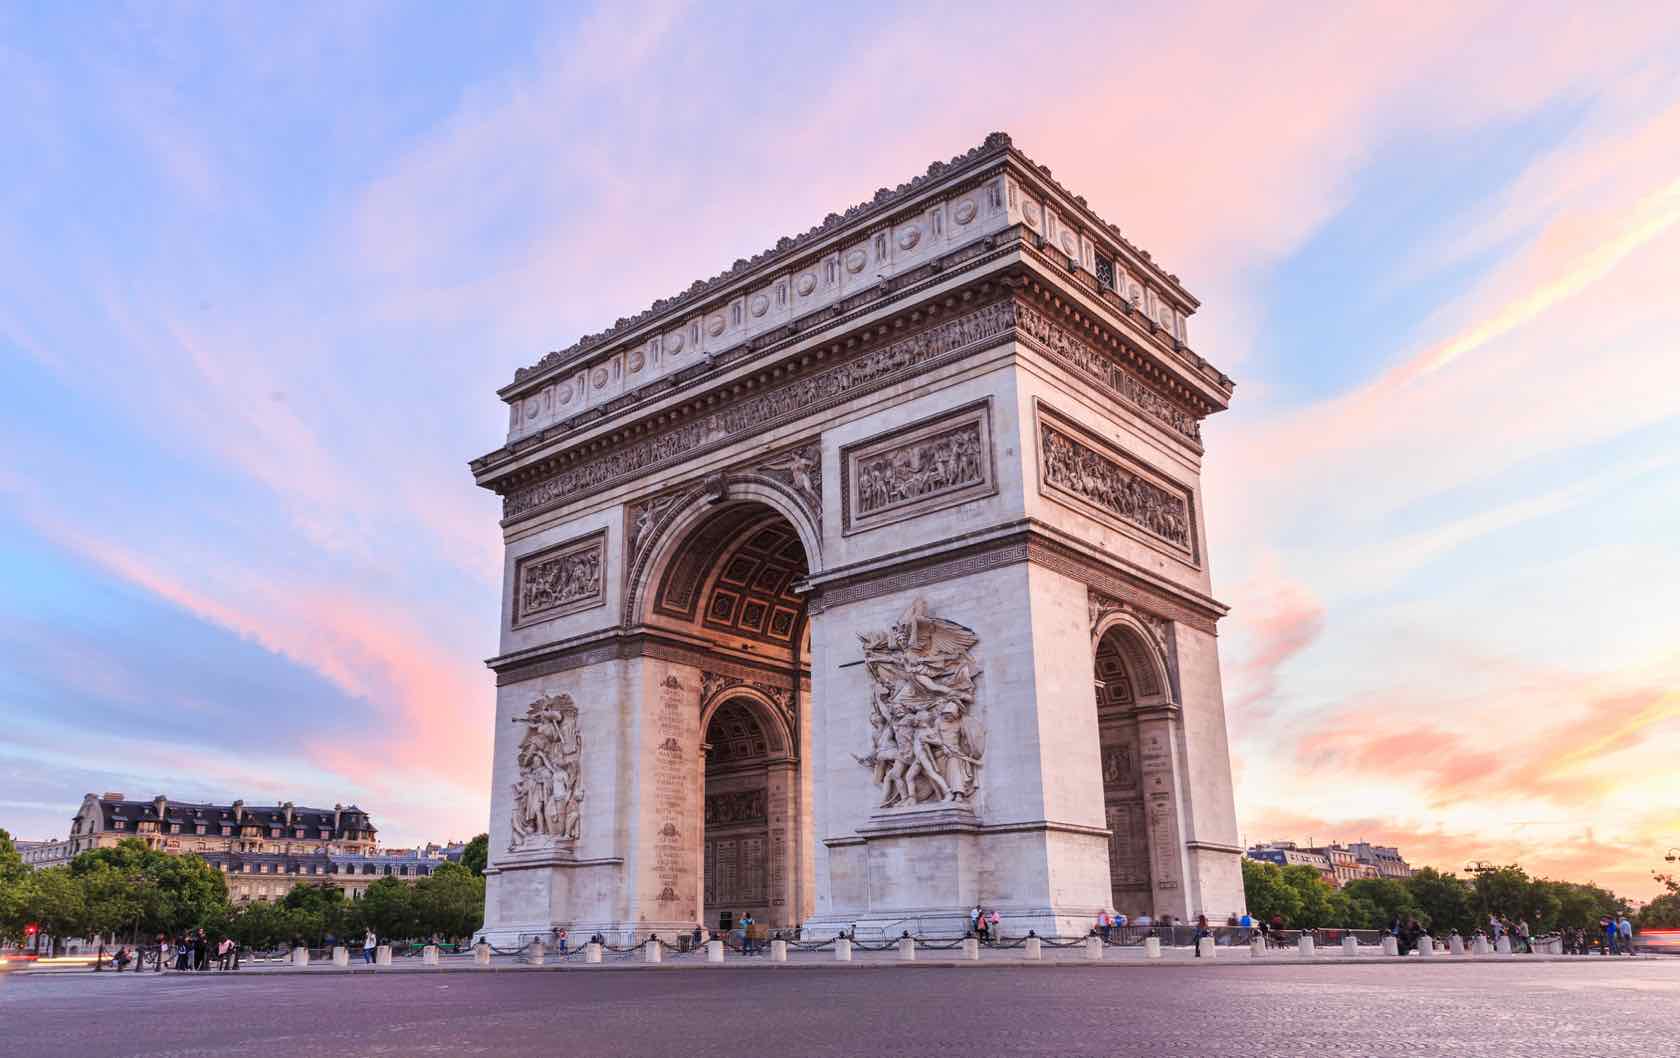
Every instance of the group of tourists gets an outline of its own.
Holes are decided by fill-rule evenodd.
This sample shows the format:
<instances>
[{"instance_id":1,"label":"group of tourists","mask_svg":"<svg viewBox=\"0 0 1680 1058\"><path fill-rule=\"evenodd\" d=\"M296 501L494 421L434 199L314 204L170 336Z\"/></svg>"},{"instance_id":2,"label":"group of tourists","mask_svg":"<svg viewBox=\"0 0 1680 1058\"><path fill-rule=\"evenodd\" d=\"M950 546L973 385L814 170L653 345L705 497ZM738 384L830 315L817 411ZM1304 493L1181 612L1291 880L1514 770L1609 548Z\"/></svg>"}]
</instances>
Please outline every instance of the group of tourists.
<instances>
[{"instance_id":1,"label":"group of tourists","mask_svg":"<svg viewBox=\"0 0 1680 1058\"><path fill-rule=\"evenodd\" d=\"M1600 955L1635 955L1633 943L1634 929L1629 918L1624 914L1619 916L1601 916L1597 937L1589 937L1585 928L1565 932L1563 940L1566 953L1589 954L1596 948Z\"/></svg>"},{"instance_id":2,"label":"group of tourists","mask_svg":"<svg viewBox=\"0 0 1680 1058\"><path fill-rule=\"evenodd\" d=\"M992 944L1001 939L1001 917L996 908L988 911L976 904L969 913L970 922L969 933L984 944Z\"/></svg>"},{"instance_id":3,"label":"group of tourists","mask_svg":"<svg viewBox=\"0 0 1680 1058\"><path fill-rule=\"evenodd\" d=\"M220 971L232 970L237 963L238 945L232 938L224 937L213 944L203 927L182 934L175 938L160 934L155 943L158 970L171 969L181 972L201 972L213 969ZM120 972L141 956L141 952L123 945L113 957L113 966Z\"/></svg>"}]
</instances>

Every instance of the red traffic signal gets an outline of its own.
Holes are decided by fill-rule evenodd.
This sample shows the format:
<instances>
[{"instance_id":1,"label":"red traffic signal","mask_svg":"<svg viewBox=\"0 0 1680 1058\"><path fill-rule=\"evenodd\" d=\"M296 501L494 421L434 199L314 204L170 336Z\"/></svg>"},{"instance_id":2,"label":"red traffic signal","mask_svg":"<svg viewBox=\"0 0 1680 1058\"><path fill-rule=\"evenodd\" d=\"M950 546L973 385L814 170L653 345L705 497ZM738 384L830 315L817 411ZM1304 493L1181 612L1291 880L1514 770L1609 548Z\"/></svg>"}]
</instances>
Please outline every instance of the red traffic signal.
<instances>
[{"instance_id":1,"label":"red traffic signal","mask_svg":"<svg viewBox=\"0 0 1680 1058\"><path fill-rule=\"evenodd\" d=\"M24 932L26 936L35 936L38 932L38 926L34 923L30 923L25 926Z\"/></svg>"}]
</instances>

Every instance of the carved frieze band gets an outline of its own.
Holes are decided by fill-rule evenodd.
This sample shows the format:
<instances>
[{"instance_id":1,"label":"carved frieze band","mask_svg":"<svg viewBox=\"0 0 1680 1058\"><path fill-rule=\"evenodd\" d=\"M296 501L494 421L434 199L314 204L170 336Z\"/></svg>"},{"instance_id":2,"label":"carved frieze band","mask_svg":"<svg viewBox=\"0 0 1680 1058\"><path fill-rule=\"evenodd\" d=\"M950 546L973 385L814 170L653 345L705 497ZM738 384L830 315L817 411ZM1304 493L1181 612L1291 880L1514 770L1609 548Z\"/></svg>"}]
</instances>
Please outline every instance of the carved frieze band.
<instances>
[{"instance_id":1,"label":"carved frieze band","mask_svg":"<svg viewBox=\"0 0 1680 1058\"><path fill-rule=\"evenodd\" d=\"M1040 493L1128 530L1148 542L1168 545L1183 558L1196 561L1192 495L1188 489L1151 471L1125 453L1077 425L1052 414L1041 403L1037 407Z\"/></svg>"},{"instance_id":2,"label":"carved frieze band","mask_svg":"<svg viewBox=\"0 0 1680 1058\"><path fill-rule=\"evenodd\" d=\"M925 369L941 357L1005 333L1015 325L1015 303L1007 299L933 326L792 382L776 386L721 411L569 466L543 481L509 492L504 498L504 518L514 518L558 500L596 489L715 444L722 444L764 431L780 422L897 381L917 369Z\"/></svg>"},{"instance_id":3,"label":"carved frieze band","mask_svg":"<svg viewBox=\"0 0 1680 1058\"><path fill-rule=\"evenodd\" d=\"M940 417L844 448L841 454L843 509L843 533L860 532L996 493L996 475L991 437L989 401L982 401Z\"/></svg>"},{"instance_id":4,"label":"carved frieze band","mask_svg":"<svg viewBox=\"0 0 1680 1058\"><path fill-rule=\"evenodd\" d=\"M766 822L767 818L767 790L755 789L707 795L704 800L704 821L706 826L725 826Z\"/></svg>"},{"instance_id":5,"label":"carved frieze band","mask_svg":"<svg viewBox=\"0 0 1680 1058\"><path fill-rule=\"evenodd\" d=\"M599 531L588 536L565 542L521 558L516 563L513 623L516 627L536 621L549 619L605 604L605 531Z\"/></svg>"},{"instance_id":6,"label":"carved frieze band","mask_svg":"<svg viewBox=\"0 0 1680 1058\"><path fill-rule=\"evenodd\" d=\"M1132 617L1148 629L1163 659L1171 658L1172 652L1169 647L1170 621L1124 601L1091 589L1088 593L1088 602L1091 634L1094 642L1101 627L1107 617L1115 613L1123 613Z\"/></svg>"},{"instance_id":7,"label":"carved frieze band","mask_svg":"<svg viewBox=\"0 0 1680 1058\"><path fill-rule=\"evenodd\" d=\"M1053 355L1073 371L1099 386L1104 392L1125 402L1180 436L1199 445L1201 440L1199 418L1169 400L1148 383L1120 364L1111 356L1058 324L1042 311L1027 303L1017 306L1017 327L1022 334Z\"/></svg>"}]
</instances>

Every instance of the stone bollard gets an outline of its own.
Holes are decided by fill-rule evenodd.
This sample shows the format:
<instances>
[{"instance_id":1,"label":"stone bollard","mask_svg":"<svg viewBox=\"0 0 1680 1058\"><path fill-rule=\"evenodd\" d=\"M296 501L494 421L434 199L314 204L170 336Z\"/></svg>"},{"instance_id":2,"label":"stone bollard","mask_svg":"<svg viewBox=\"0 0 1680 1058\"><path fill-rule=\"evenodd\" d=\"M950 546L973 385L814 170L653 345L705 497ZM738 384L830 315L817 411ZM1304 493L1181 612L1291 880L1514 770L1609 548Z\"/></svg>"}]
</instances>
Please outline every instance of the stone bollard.
<instances>
[{"instance_id":1,"label":"stone bollard","mask_svg":"<svg viewBox=\"0 0 1680 1058\"><path fill-rule=\"evenodd\" d=\"M590 964L601 964L603 955L602 950L602 945L592 942L585 944L584 959L585 963Z\"/></svg>"},{"instance_id":2,"label":"stone bollard","mask_svg":"<svg viewBox=\"0 0 1680 1058\"><path fill-rule=\"evenodd\" d=\"M427 966L437 966L441 965L441 955L440 948L434 944L427 944L422 951L422 965Z\"/></svg>"},{"instance_id":3,"label":"stone bollard","mask_svg":"<svg viewBox=\"0 0 1680 1058\"><path fill-rule=\"evenodd\" d=\"M293 948L291 953L290 960L291 965L295 967L308 967L310 959L309 952L307 948L300 945Z\"/></svg>"},{"instance_id":4,"label":"stone bollard","mask_svg":"<svg viewBox=\"0 0 1680 1058\"><path fill-rule=\"evenodd\" d=\"M1342 938L1341 945L1343 956L1357 957L1359 945L1357 939L1351 935L1346 935Z\"/></svg>"},{"instance_id":5,"label":"stone bollard","mask_svg":"<svg viewBox=\"0 0 1680 1058\"><path fill-rule=\"evenodd\" d=\"M473 947L474 962L476 966L487 967L491 965L492 947L486 942L481 941Z\"/></svg>"},{"instance_id":6,"label":"stone bollard","mask_svg":"<svg viewBox=\"0 0 1680 1058\"><path fill-rule=\"evenodd\" d=\"M1156 935L1145 938L1144 945L1147 959L1158 959L1162 958L1162 953L1160 939Z\"/></svg>"},{"instance_id":7,"label":"stone bollard","mask_svg":"<svg viewBox=\"0 0 1680 1058\"><path fill-rule=\"evenodd\" d=\"M901 938L898 943L898 957L900 961L914 961L916 957L915 939L906 935Z\"/></svg>"},{"instance_id":8,"label":"stone bollard","mask_svg":"<svg viewBox=\"0 0 1680 1058\"><path fill-rule=\"evenodd\" d=\"M1449 951L1452 956L1463 956L1465 953L1465 947L1463 939L1459 934L1453 933L1449 938Z\"/></svg>"},{"instance_id":9,"label":"stone bollard","mask_svg":"<svg viewBox=\"0 0 1680 1058\"><path fill-rule=\"evenodd\" d=\"M1478 933L1473 939L1471 951L1474 956L1484 956L1490 954L1490 949L1486 937Z\"/></svg>"},{"instance_id":10,"label":"stone bollard","mask_svg":"<svg viewBox=\"0 0 1680 1058\"><path fill-rule=\"evenodd\" d=\"M391 946L388 944L382 944L377 946L375 954L375 965L389 967L393 965L393 958Z\"/></svg>"},{"instance_id":11,"label":"stone bollard","mask_svg":"<svg viewBox=\"0 0 1680 1058\"><path fill-rule=\"evenodd\" d=\"M339 944L332 949L332 961L335 966L342 967L348 967L349 963L349 953L347 947Z\"/></svg>"},{"instance_id":12,"label":"stone bollard","mask_svg":"<svg viewBox=\"0 0 1680 1058\"><path fill-rule=\"evenodd\" d=\"M1498 939L1495 946L1498 954L1503 955L1512 955L1512 947L1508 936L1501 935Z\"/></svg>"},{"instance_id":13,"label":"stone bollard","mask_svg":"<svg viewBox=\"0 0 1680 1058\"><path fill-rule=\"evenodd\" d=\"M769 956L770 962L780 962L784 963L788 961L788 950L786 940L778 938L770 941Z\"/></svg>"},{"instance_id":14,"label":"stone bollard","mask_svg":"<svg viewBox=\"0 0 1680 1058\"><path fill-rule=\"evenodd\" d=\"M1256 958L1264 957L1266 954L1266 943L1264 937L1259 935L1255 935L1250 939L1249 946L1251 957Z\"/></svg>"},{"instance_id":15,"label":"stone bollard","mask_svg":"<svg viewBox=\"0 0 1680 1058\"><path fill-rule=\"evenodd\" d=\"M1417 941L1416 950L1420 957L1432 957L1435 953L1433 939L1426 934L1419 937Z\"/></svg>"},{"instance_id":16,"label":"stone bollard","mask_svg":"<svg viewBox=\"0 0 1680 1058\"><path fill-rule=\"evenodd\" d=\"M1210 959L1216 958L1216 946L1215 939L1211 937L1205 937L1197 939L1197 951L1200 957Z\"/></svg>"},{"instance_id":17,"label":"stone bollard","mask_svg":"<svg viewBox=\"0 0 1680 1058\"><path fill-rule=\"evenodd\" d=\"M651 964L657 964L662 962L663 947L656 935L651 935L643 946L644 962Z\"/></svg>"},{"instance_id":18,"label":"stone bollard","mask_svg":"<svg viewBox=\"0 0 1680 1058\"><path fill-rule=\"evenodd\" d=\"M1382 939L1381 946L1382 954L1386 956L1399 956L1398 939L1391 935L1385 935Z\"/></svg>"},{"instance_id":19,"label":"stone bollard","mask_svg":"<svg viewBox=\"0 0 1680 1058\"><path fill-rule=\"evenodd\" d=\"M720 940L711 940L706 943L706 961L709 963L723 963L725 958L724 953L724 943Z\"/></svg>"},{"instance_id":20,"label":"stone bollard","mask_svg":"<svg viewBox=\"0 0 1680 1058\"><path fill-rule=\"evenodd\" d=\"M541 966L545 964L546 954L546 944L540 940L534 940L527 948L525 961L532 965Z\"/></svg>"},{"instance_id":21,"label":"stone bollard","mask_svg":"<svg viewBox=\"0 0 1680 1058\"><path fill-rule=\"evenodd\" d=\"M1308 957L1313 957L1315 953L1315 944L1314 939L1311 935L1303 934L1298 941L1298 952L1301 956Z\"/></svg>"},{"instance_id":22,"label":"stone bollard","mask_svg":"<svg viewBox=\"0 0 1680 1058\"><path fill-rule=\"evenodd\" d=\"M969 937L963 940L962 949L964 959L971 960L979 960L979 942L977 938Z\"/></svg>"},{"instance_id":23,"label":"stone bollard","mask_svg":"<svg viewBox=\"0 0 1680 1058\"><path fill-rule=\"evenodd\" d=\"M1100 961L1103 957L1103 940L1097 936L1092 936L1087 938L1085 946L1085 956L1087 960Z\"/></svg>"},{"instance_id":24,"label":"stone bollard","mask_svg":"<svg viewBox=\"0 0 1680 1058\"><path fill-rule=\"evenodd\" d=\"M836 961L852 961L853 957L852 946L852 941L848 938L843 936L836 939L835 950L835 955Z\"/></svg>"},{"instance_id":25,"label":"stone bollard","mask_svg":"<svg viewBox=\"0 0 1680 1058\"><path fill-rule=\"evenodd\" d=\"M1025 939L1023 951L1026 960L1042 961L1042 939L1032 934Z\"/></svg>"}]
</instances>

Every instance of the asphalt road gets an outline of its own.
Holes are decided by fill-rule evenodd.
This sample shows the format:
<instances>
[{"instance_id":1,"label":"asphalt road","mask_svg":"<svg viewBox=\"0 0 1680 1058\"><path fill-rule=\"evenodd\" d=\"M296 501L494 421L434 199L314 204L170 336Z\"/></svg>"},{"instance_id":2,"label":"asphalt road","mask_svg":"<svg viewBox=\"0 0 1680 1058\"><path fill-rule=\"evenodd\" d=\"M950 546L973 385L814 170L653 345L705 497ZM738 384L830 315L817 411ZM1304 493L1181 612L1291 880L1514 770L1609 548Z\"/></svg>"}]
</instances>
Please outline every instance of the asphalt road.
<instances>
[{"instance_id":1,"label":"asphalt road","mask_svg":"<svg viewBox=\"0 0 1680 1058\"><path fill-rule=\"evenodd\" d=\"M0 982L0 1052L8 1056L278 1056L459 1055L703 1056L1018 1055L1305 1055L1680 1055L1680 959L1641 962L1338 966L846 967L617 972L207 977L137 974L14 977Z\"/></svg>"}]
</instances>

